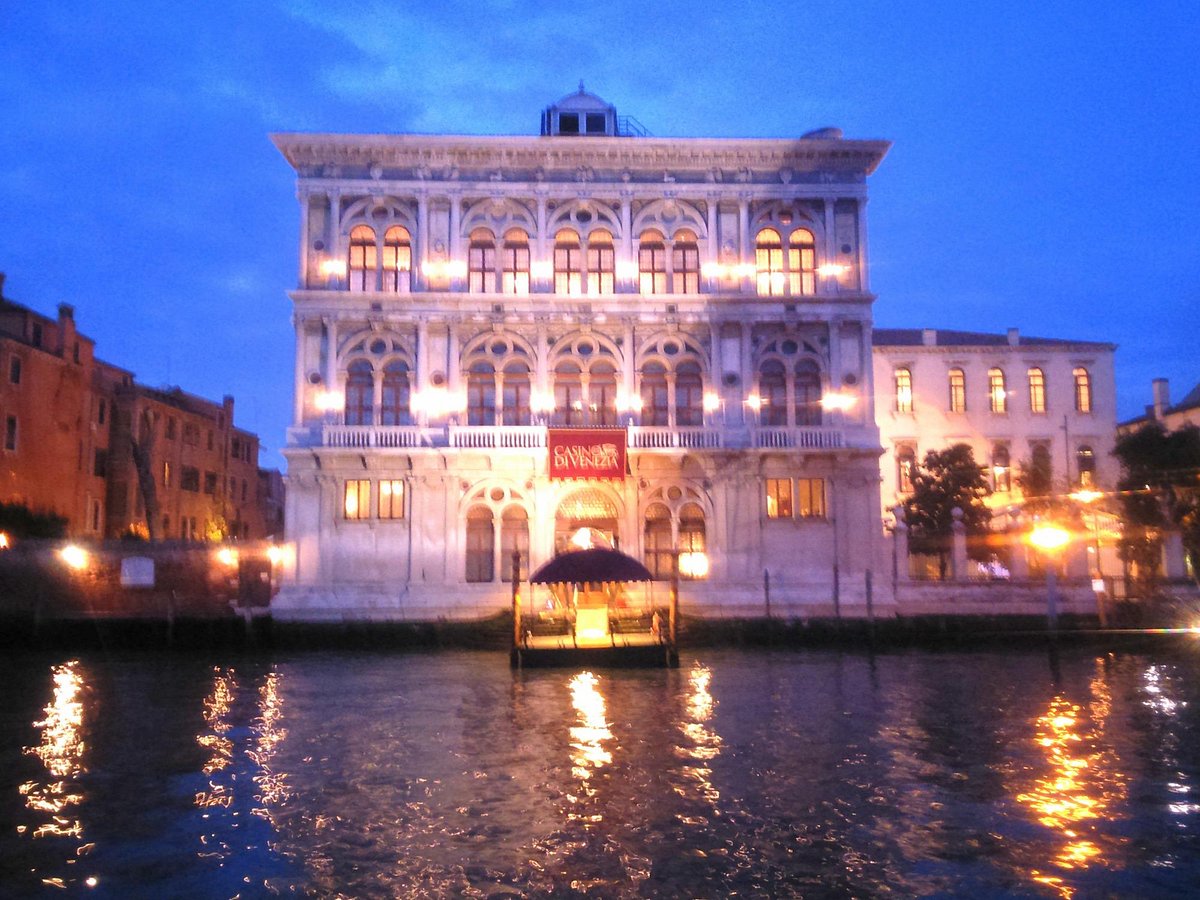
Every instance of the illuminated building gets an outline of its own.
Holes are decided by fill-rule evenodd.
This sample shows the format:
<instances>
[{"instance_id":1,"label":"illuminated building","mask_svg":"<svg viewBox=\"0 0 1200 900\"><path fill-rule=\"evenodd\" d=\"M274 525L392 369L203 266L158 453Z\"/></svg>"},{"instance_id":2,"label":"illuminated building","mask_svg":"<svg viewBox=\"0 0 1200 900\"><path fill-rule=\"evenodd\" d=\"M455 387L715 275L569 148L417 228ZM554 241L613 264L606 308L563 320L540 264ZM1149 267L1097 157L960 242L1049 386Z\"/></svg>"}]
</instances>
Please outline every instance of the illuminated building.
<instances>
[{"instance_id":1,"label":"illuminated building","mask_svg":"<svg viewBox=\"0 0 1200 900\"><path fill-rule=\"evenodd\" d=\"M865 218L866 182L889 148L885 141L847 140L834 128L791 139L656 139L583 89L543 111L540 136L278 134L272 139L297 174L300 209L299 278L293 298L296 345L293 424L287 437L287 526L295 565L273 611L280 617L475 615L504 607L512 550L521 550L524 574L546 561L582 527L591 528L666 578L673 549L689 555L686 593L694 611L758 613L764 602L764 573L770 573L771 602L798 614L864 614L867 572L891 571L879 518L878 452L871 380L871 311ZM890 603L882 577L873 596L879 609Z\"/></svg>"},{"instance_id":2,"label":"illuminated building","mask_svg":"<svg viewBox=\"0 0 1200 900\"><path fill-rule=\"evenodd\" d=\"M227 397L219 405L174 388L161 390L135 383L133 373L95 358L95 342L76 331L73 307L62 303L54 320L2 297L3 282L0 278L0 502L20 503L38 512L56 513L66 519L68 536L84 538L118 537L128 532L147 533L146 513L130 448L132 435L154 432L151 457L162 538L204 539L224 528L231 537L260 538L279 531L272 505L270 472L259 474L257 436L233 425L233 398Z\"/></svg>"},{"instance_id":3,"label":"illuminated building","mask_svg":"<svg viewBox=\"0 0 1200 900\"><path fill-rule=\"evenodd\" d=\"M1118 469L1112 454L1116 408L1112 344L1021 336L1016 328L1000 334L929 329L875 329L873 336L875 411L885 452L881 462L884 506L895 506L909 490L909 471L929 450L942 450L959 443L970 445L994 493L988 502L998 510L1022 501L1018 480L1022 465L1038 461L1050 472L1054 491L1063 494L1081 488L1114 488Z\"/></svg>"}]
</instances>

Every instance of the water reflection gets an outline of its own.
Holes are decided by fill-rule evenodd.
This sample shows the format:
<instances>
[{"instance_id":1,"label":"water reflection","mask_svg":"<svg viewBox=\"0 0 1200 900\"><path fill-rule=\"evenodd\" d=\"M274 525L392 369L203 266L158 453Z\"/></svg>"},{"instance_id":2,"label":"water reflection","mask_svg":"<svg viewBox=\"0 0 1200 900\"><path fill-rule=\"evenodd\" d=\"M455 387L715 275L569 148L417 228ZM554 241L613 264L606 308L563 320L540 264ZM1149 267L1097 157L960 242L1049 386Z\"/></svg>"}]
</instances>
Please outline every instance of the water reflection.
<instances>
[{"instance_id":1,"label":"water reflection","mask_svg":"<svg viewBox=\"0 0 1200 900\"><path fill-rule=\"evenodd\" d=\"M605 742L611 740L613 736L606 718L605 701L598 688L599 680L592 672L577 673L570 681L571 699L580 724L570 727L572 770L574 775L581 779L588 797L594 793L589 784L592 772L612 762L612 755L605 747Z\"/></svg>"},{"instance_id":2,"label":"water reflection","mask_svg":"<svg viewBox=\"0 0 1200 900\"><path fill-rule=\"evenodd\" d=\"M195 793L195 804L201 808L228 807L232 801L232 783L227 784L211 776L228 768L233 760L233 742L229 736L232 726L229 715L236 697L237 683L233 670L216 667L214 671L212 691L203 700L203 719L208 729L195 737L198 743L211 753L202 770L203 774L209 777L208 789Z\"/></svg>"},{"instance_id":3,"label":"water reflection","mask_svg":"<svg viewBox=\"0 0 1200 900\"><path fill-rule=\"evenodd\" d=\"M20 785L18 789L30 811L44 815L46 819L31 831L24 823L16 828L19 834L30 833L33 838L54 837L82 839L85 830L76 810L84 798L76 779L88 771L84 761L87 746L84 739L84 693L87 688L78 659L50 668L53 687L52 700L44 709L44 718L33 722L33 727L41 729L41 742L36 746L24 748L24 753L38 757L52 780L43 781L31 780ZM92 842L77 845L67 864L71 864L94 848ZM58 876L42 878L42 884L66 889L70 881ZM82 879L88 887L95 887L97 879L92 876Z\"/></svg>"},{"instance_id":4,"label":"water reflection","mask_svg":"<svg viewBox=\"0 0 1200 900\"><path fill-rule=\"evenodd\" d=\"M696 661L688 676L688 693L686 714L679 726L687 740L685 751L697 764L683 767L684 774L697 783L700 793L712 808L713 812L720 814L716 804L720 798L720 792L712 782L712 768L707 764L721 753L721 737L708 726L714 712L715 702L709 689L712 673L708 667Z\"/></svg>"},{"instance_id":5,"label":"water reflection","mask_svg":"<svg viewBox=\"0 0 1200 900\"><path fill-rule=\"evenodd\" d=\"M259 690L258 713L254 727L254 745L246 754L258 768L253 780L258 790L256 797L259 804L253 811L255 815L271 820L271 807L280 805L287 798L286 775L276 769L274 761L281 743L287 737L287 730L282 726L283 708L280 692L280 673L271 670L266 676Z\"/></svg>"},{"instance_id":6,"label":"water reflection","mask_svg":"<svg viewBox=\"0 0 1200 900\"><path fill-rule=\"evenodd\" d=\"M1104 848L1098 843L1101 833L1099 826L1108 816L1112 807L1124 799L1126 787L1120 760L1103 738L1111 711L1111 697L1102 664L1098 659L1096 673L1090 683L1091 700L1086 710L1059 694L1053 697L1044 713L1036 719L1034 740L1044 756L1047 772L1016 798L1037 815L1039 823L1057 833L1060 845L1050 860L1056 871L1033 868L1029 872L1033 880L1051 887L1066 899L1072 897L1076 890L1063 875L1108 861Z\"/></svg>"}]
</instances>

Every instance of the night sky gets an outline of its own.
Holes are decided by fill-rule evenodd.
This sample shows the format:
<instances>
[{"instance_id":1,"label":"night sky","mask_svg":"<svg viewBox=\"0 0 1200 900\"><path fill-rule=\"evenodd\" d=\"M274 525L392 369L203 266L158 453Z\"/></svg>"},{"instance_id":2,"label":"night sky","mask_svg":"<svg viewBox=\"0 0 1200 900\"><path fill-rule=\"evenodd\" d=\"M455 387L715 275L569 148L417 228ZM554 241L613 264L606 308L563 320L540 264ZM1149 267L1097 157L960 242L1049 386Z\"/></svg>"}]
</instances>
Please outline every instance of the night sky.
<instances>
[{"instance_id":1,"label":"night sky","mask_svg":"<svg viewBox=\"0 0 1200 900\"><path fill-rule=\"evenodd\" d=\"M517 0L456 4L407 2L190 4L152 0L6 3L0 17L0 269L7 273L5 296L52 316L57 302L73 303L79 328L98 342L98 354L154 386L174 384L206 397L235 394L237 424L260 433L264 465L277 465L291 408L292 336L288 290L295 286L299 219L292 171L267 138L274 131L536 134L541 109L584 84L659 136L793 137L832 124L851 138L883 138L895 144L870 184L870 249L877 325L998 331L1116 342L1120 417L1141 413L1153 377L1168 376L1175 401L1200 380L1196 313L1200 266L1200 9L1194 1L1137 3L791 2L738 3L625 0L565 5Z\"/></svg>"}]
</instances>

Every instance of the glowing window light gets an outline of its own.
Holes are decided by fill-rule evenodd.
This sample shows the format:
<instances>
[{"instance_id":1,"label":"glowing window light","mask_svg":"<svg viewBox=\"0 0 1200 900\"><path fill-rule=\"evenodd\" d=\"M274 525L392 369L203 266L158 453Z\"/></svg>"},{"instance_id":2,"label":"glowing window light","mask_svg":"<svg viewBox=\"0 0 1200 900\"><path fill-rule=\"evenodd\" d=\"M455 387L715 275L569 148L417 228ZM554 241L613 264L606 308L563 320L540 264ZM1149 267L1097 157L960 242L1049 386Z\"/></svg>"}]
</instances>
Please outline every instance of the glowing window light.
<instances>
[{"instance_id":1,"label":"glowing window light","mask_svg":"<svg viewBox=\"0 0 1200 900\"><path fill-rule=\"evenodd\" d=\"M1028 536L1028 542L1038 550L1048 553L1052 553L1062 549L1070 542L1071 538L1070 532L1060 526L1052 524L1039 524L1032 529Z\"/></svg>"},{"instance_id":2,"label":"glowing window light","mask_svg":"<svg viewBox=\"0 0 1200 900\"><path fill-rule=\"evenodd\" d=\"M533 278L541 280L548 280L552 277L554 272L552 260L539 260L531 263L530 268L530 273Z\"/></svg>"},{"instance_id":3,"label":"glowing window light","mask_svg":"<svg viewBox=\"0 0 1200 900\"><path fill-rule=\"evenodd\" d=\"M849 270L849 266L833 263L827 263L817 267L816 272L823 277L839 277Z\"/></svg>"},{"instance_id":4,"label":"glowing window light","mask_svg":"<svg viewBox=\"0 0 1200 900\"><path fill-rule=\"evenodd\" d=\"M341 392L324 390L317 393L314 400L314 404L317 409L322 412L334 412L341 411L345 405L345 400L344 396Z\"/></svg>"},{"instance_id":5,"label":"glowing window light","mask_svg":"<svg viewBox=\"0 0 1200 900\"><path fill-rule=\"evenodd\" d=\"M856 402L856 398L853 394L835 391L826 393L821 397L820 404L822 408L828 411L844 411L853 407Z\"/></svg>"},{"instance_id":6,"label":"glowing window light","mask_svg":"<svg viewBox=\"0 0 1200 900\"><path fill-rule=\"evenodd\" d=\"M73 544L63 547L59 552L60 557L67 566L78 571L86 568L89 560L88 553L83 549L76 545Z\"/></svg>"},{"instance_id":7,"label":"glowing window light","mask_svg":"<svg viewBox=\"0 0 1200 900\"><path fill-rule=\"evenodd\" d=\"M679 554L679 573L685 577L693 579L705 578L709 572L709 560L706 553L702 551L690 551Z\"/></svg>"},{"instance_id":8,"label":"glowing window light","mask_svg":"<svg viewBox=\"0 0 1200 900\"><path fill-rule=\"evenodd\" d=\"M5 532L0 532L0 550L5 549L9 549L11 545L9 535Z\"/></svg>"},{"instance_id":9,"label":"glowing window light","mask_svg":"<svg viewBox=\"0 0 1200 900\"><path fill-rule=\"evenodd\" d=\"M622 280L632 280L638 277L639 271L637 263L631 260L619 260L616 265L616 276Z\"/></svg>"},{"instance_id":10,"label":"glowing window light","mask_svg":"<svg viewBox=\"0 0 1200 900\"><path fill-rule=\"evenodd\" d=\"M706 262L701 267L701 273L703 277L713 279L728 275L728 267L718 262Z\"/></svg>"},{"instance_id":11,"label":"glowing window light","mask_svg":"<svg viewBox=\"0 0 1200 900\"><path fill-rule=\"evenodd\" d=\"M327 278L342 278L346 276L347 270L347 266L344 261L336 259L324 259L320 265L319 270L322 275Z\"/></svg>"}]
</instances>

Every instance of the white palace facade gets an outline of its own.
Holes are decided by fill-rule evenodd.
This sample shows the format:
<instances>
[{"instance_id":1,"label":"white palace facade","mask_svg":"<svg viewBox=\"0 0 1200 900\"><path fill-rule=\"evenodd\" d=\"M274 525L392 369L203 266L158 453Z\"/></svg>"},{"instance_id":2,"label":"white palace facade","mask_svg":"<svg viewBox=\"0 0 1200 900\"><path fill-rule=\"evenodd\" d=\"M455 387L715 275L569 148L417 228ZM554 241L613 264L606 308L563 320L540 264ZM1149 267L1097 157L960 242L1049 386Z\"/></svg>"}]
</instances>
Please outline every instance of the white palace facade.
<instances>
[{"instance_id":1,"label":"white palace facade","mask_svg":"<svg viewBox=\"0 0 1200 900\"><path fill-rule=\"evenodd\" d=\"M892 559L880 519L880 435L875 423L866 222L867 180L890 147L886 141L845 139L833 128L790 139L671 139L636 135L611 105L581 90L543 111L541 136L277 134L272 139L296 172L301 217L298 288L292 292L296 344L294 413L286 444L289 569L273 613L298 619L458 617L498 612L509 603L514 549L525 579L586 527L643 561L664 584L678 550L684 609L698 614L762 614L766 597L781 614L858 615L890 609Z\"/></svg>"}]
</instances>

